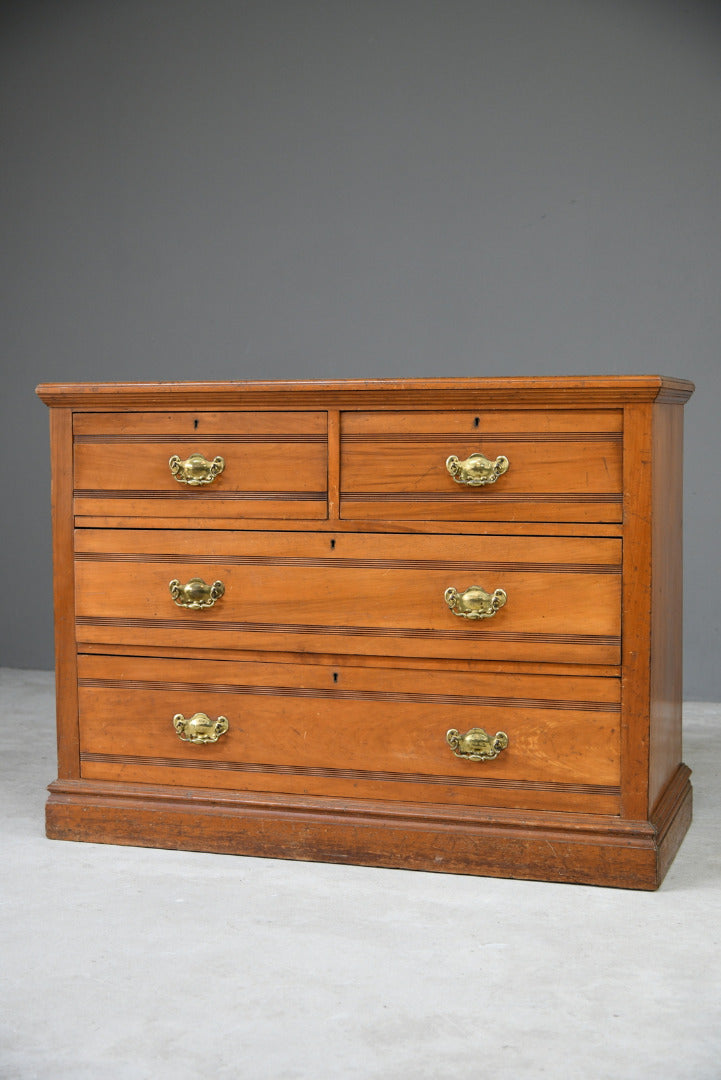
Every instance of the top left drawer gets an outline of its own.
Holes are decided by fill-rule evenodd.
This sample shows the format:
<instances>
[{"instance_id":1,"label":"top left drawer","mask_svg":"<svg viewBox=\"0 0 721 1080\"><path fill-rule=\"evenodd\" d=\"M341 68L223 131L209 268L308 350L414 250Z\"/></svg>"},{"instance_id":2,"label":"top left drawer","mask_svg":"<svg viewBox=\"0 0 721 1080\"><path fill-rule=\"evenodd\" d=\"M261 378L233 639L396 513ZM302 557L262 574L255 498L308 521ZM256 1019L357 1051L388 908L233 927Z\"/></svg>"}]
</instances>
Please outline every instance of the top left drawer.
<instances>
[{"instance_id":1,"label":"top left drawer","mask_svg":"<svg viewBox=\"0 0 721 1080\"><path fill-rule=\"evenodd\" d=\"M327 421L326 412L247 412L109 413L76 413L74 417L74 489L76 517L157 519L159 526L191 517L194 522L271 518L276 519L319 519L327 517Z\"/></svg>"}]
</instances>

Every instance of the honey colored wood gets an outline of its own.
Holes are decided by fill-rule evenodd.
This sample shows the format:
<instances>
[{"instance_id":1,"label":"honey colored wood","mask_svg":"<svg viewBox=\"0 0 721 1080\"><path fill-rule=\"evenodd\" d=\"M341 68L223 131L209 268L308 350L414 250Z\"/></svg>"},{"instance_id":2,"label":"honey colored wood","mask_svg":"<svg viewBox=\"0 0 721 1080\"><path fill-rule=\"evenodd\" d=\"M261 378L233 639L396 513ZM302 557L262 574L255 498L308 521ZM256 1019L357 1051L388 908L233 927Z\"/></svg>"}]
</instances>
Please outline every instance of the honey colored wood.
<instances>
[{"instance_id":1,"label":"honey colored wood","mask_svg":"<svg viewBox=\"0 0 721 1080\"><path fill-rule=\"evenodd\" d=\"M328 437L327 459L328 465L327 496L328 500L328 517L330 525L335 525L339 516L340 484L340 413L336 410L330 410L327 417Z\"/></svg>"},{"instance_id":2,"label":"honey colored wood","mask_svg":"<svg viewBox=\"0 0 721 1080\"><path fill-rule=\"evenodd\" d=\"M327 466L326 413L246 412L197 413L75 414L75 510L76 515L123 516L131 508L136 516L156 522L185 515L185 525L200 517L214 516L234 524L238 518L325 518L327 514ZM194 487L177 481L169 469L169 457L176 454L183 461L196 452L211 460L220 455L226 467L210 484Z\"/></svg>"},{"instance_id":3,"label":"honey colored wood","mask_svg":"<svg viewBox=\"0 0 721 1080\"><path fill-rule=\"evenodd\" d=\"M46 813L48 835L54 838L303 860L309 860L454 873L534 879L650 890L657 889L687 830L691 814L691 790L686 767L680 767L649 821L635 821L590 814L516 812L504 809L427 806L264 793L230 793L143 785L59 780L52 785Z\"/></svg>"},{"instance_id":4,"label":"honey colored wood","mask_svg":"<svg viewBox=\"0 0 721 1080\"><path fill-rule=\"evenodd\" d=\"M127 493L152 505L153 496L174 497L191 505L208 500L223 503L235 493L256 493L258 500L270 497L266 493L271 479L270 495L290 496L307 492L325 495L327 469L325 443L288 443L281 439L243 443L228 442L222 437L199 439L184 437L165 443L134 442L129 444L75 441L75 488L80 507L90 503L91 493L103 494L106 502L114 492ZM197 487L189 486L176 480L167 464L172 453L183 460L198 452L211 461L218 455L224 458L226 468L210 484ZM127 511L127 503L120 511Z\"/></svg>"},{"instance_id":5,"label":"honey colored wood","mask_svg":"<svg viewBox=\"0 0 721 1080\"><path fill-rule=\"evenodd\" d=\"M308 650L518 660L617 663L620 656L620 542L610 539L504 538L502 558L495 542L477 538L471 543L451 537L419 537L409 558L406 544L393 536L344 536L330 541L325 534L224 534L213 536L115 531L85 532L77 540L77 640L112 640L139 644L189 644L201 632L207 646L221 648L231 637L233 646L292 648L291 636L298 635L298 651ZM468 620L452 613L443 597L449 585L463 590L477 584L490 593L502 587L510 599L492 619ZM226 592L211 610L189 611L175 606L167 585L172 578L185 583L194 577L223 582Z\"/></svg>"},{"instance_id":6,"label":"honey colored wood","mask_svg":"<svg viewBox=\"0 0 721 1080\"><path fill-rule=\"evenodd\" d=\"M333 566L362 564L382 559L389 569L420 564L426 569L454 569L461 573L486 568L494 572L505 569L524 570L536 569L560 573L597 573L618 577L621 571L622 544L617 538L495 536L470 538L451 534L407 537L403 535L374 533L341 535L297 531L291 528L273 533L246 531L236 537L225 532L209 535L205 531L152 529L122 530L76 530L74 540L79 559L123 554L128 562L141 562L146 555L207 559L208 561L259 558L311 565L316 561Z\"/></svg>"},{"instance_id":7,"label":"honey colored wood","mask_svg":"<svg viewBox=\"0 0 721 1080\"><path fill-rule=\"evenodd\" d=\"M327 451L325 434L256 433L252 430L269 424L258 425L256 416L250 413L252 422L239 424L237 414L230 414L237 423L229 426L250 428L244 434L194 436L173 434L156 436L154 442L150 435L75 434L75 514L125 515L130 507L137 516L154 520L185 515L187 524L197 516L216 516L234 521L239 517L321 518L327 515ZM177 481L168 466L171 454L183 460L198 452L211 461L218 455L225 461L224 471L208 485L192 486ZM279 427L300 427L293 413L295 422Z\"/></svg>"},{"instance_id":8,"label":"honey colored wood","mask_svg":"<svg viewBox=\"0 0 721 1080\"><path fill-rule=\"evenodd\" d=\"M175 758L162 760L156 767L135 758L121 761L84 755L82 759L82 776L89 780L110 780L116 782L162 783L182 790L189 784L214 792L234 789L246 794L251 792L283 794L324 798L342 798L351 781L355 792L351 802L359 796L390 804L403 800L428 805L486 805L513 810L521 803L526 811L614 814L619 812L620 800L616 789L595 785L536 786L529 782L485 782L476 788L466 787L462 789L437 777L430 781L422 774L379 775L367 770L357 775L348 769L336 774L333 770L298 766L291 772L280 766L244 767L243 763L217 764L210 763L205 767L191 767Z\"/></svg>"},{"instance_id":9,"label":"honey colored wood","mask_svg":"<svg viewBox=\"0 0 721 1080\"><path fill-rule=\"evenodd\" d=\"M683 614L682 504L683 464L679 449L683 444L683 411L670 405L661 405L654 410L652 479L654 512L652 532L653 551L651 636L648 810L652 810L671 779L682 756L682 654L679 644Z\"/></svg>"},{"instance_id":10,"label":"honey colored wood","mask_svg":"<svg viewBox=\"0 0 721 1080\"><path fill-rule=\"evenodd\" d=\"M505 673L580 676L619 678L621 673L620 665L538 663L534 662L488 661L455 657L451 661L444 658L403 656L402 663L403 669L437 670L497 674L500 670ZM366 666L369 662L368 657L353 654L323 653L302 653L274 650L270 655L267 650L239 649L216 649L168 645L162 646L143 646L142 656L155 656L168 659L181 659L267 661L271 655L273 662L310 664L325 663L329 665ZM108 642L100 643L82 642L83 654L127 656L136 656L138 651L135 646ZM373 667L399 668L398 658L374 655L372 659Z\"/></svg>"},{"instance_id":11,"label":"honey colored wood","mask_svg":"<svg viewBox=\"0 0 721 1080\"><path fill-rule=\"evenodd\" d=\"M301 496L287 491L267 494L262 491L228 494L219 490L211 496L205 491L193 489L193 493L187 492L174 492L166 496L158 491L141 493L136 491L117 494L102 491L77 493L74 502L75 513L83 517L95 515L112 520L116 515L121 516L130 508L144 520L143 527L165 527L171 520L180 521L180 527L196 527L198 522L217 516L224 516L226 528L236 529L239 521L244 523L246 528L272 515L276 521L291 522L301 519L312 520L324 519L327 515L326 490L307 493Z\"/></svg>"},{"instance_id":12,"label":"honey colored wood","mask_svg":"<svg viewBox=\"0 0 721 1080\"><path fill-rule=\"evenodd\" d=\"M344 441L341 471L343 496L357 493L377 495L391 493L418 495L430 493L457 497L459 517L468 513L483 514L485 505L499 499L530 503L545 494L549 507L555 506L554 498L592 494L616 495L616 519L620 519L621 487L621 439L590 442L559 441L515 443L503 438L448 437L443 440L420 439L404 442L399 436L365 441ZM446 469L446 459L452 454L462 460L475 453L482 453L491 461L502 455L511 461L510 469L493 484L473 488L458 484Z\"/></svg>"},{"instance_id":13,"label":"honey colored wood","mask_svg":"<svg viewBox=\"0 0 721 1080\"><path fill-rule=\"evenodd\" d=\"M539 498L538 502L532 502L530 498L506 499L500 497L501 493L472 503L453 493L442 500L437 496L407 493L399 495L370 493L361 495L349 494L341 497L341 518L354 522L362 518L369 519L375 514L383 520L394 519L400 521L408 519L419 521L437 520L455 524L460 517L473 522L491 520L500 521L520 519L531 522L553 520L587 523L621 520L621 496L600 496Z\"/></svg>"},{"instance_id":14,"label":"honey colored wood","mask_svg":"<svg viewBox=\"0 0 721 1080\"><path fill-rule=\"evenodd\" d=\"M535 803L564 810L583 793L618 805L620 704L617 680L490 675L482 676L412 671L261 663L184 662L81 656L79 673L82 776L101 779L126 779L230 788L248 788L384 798L393 790L412 800L482 804L502 793L509 805ZM449 748L445 735L450 727L466 731L475 726L508 734L509 746L494 761L460 761ZM175 713L190 716L199 711L229 719L229 731L214 744L195 745L180 741L171 723Z\"/></svg>"},{"instance_id":15,"label":"honey colored wood","mask_svg":"<svg viewBox=\"0 0 721 1080\"><path fill-rule=\"evenodd\" d=\"M482 440L486 438L505 438L514 444L527 442L539 436L543 439L563 436L576 437L575 441L588 441L588 436L621 437L623 430L623 409L590 410L530 409L486 409L480 404L478 408L450 412L428 411L389 411L357 412L347 411L342 414L342 432L344 437L351 440L379 436L385 439L428 436L440 442L447 436Z\"/></svg>"},{"instance_id":16,"label":"honey colored wood","mask_svg":"<svg viewBox=\"0 0 721 1080\"><path fill-rule=\"evenodd\" d=\"M650 888L661 882L691 820L691 786L681 756L681 407L694 388L685 380L637 376L588 378L386 380L310 383L46 385L37 390L51 408L58 662L59 775L46 806L49 837ZM213 491L180 498L166 483L167 456L196 449L243 462ZM464 490L444 473L446 456L508 455L512 467L492 488ZM449 611L442 594L450 584L462 591L471 584L506 589L509 601L492 619L469 623ZM475 763L455 758L444 738L449 727L508 731L510 745L494 761ZM181 743L170 724L176 711L212 711L230 718L229 734L208 747ZM209 611L190 612L173 605L167 581L197 576L226 583L226 595ZM137 482L115 463L138 458L153 465Z\"/></svg>"},{"instance_id":17,"label":"honey colored wood","mask_svg":"<svg viewBox=\"0 0 721 1080\"><path fill-rule=\"evenodd\" d=\"M520 377L447 379L443 378L264 382L101 383L41 384L36 392L50 407L68 407L80 411L119 410L123 411L220 409L229 411L246 408L299 410L325 408L362 409L387 407L403 410L422 408L433 410L452 408L466 411L493 408L539 409L548 406L591 409L622 407L631 403L664 401L682 404L695 389L688 380L650 375L635 376L563 377Z\"/></svg>"},{"instance_id":18,"label":"honey colored wood","mask_svg":"<svg viewBox=\"0 0 721 1080\"><path fill-rule=\"evenodd\" d=\"M620 411L564 414L551 410L544 412L451 413L344 413L342 417L341 516L350 520L377 517L455 520L539 520L620 521L622 500ZM482 453L491 461L503 454L511 466L495 483L471 488L456 482L445 467L450 454L464 460L474 453Z\"/></svg>"},{"instance_id":19,"label":"honey colored wood","mask_svg":"<svg viewBox=\"0 0 721 1080\"><path fill-rule=\"evenodd\" d=\"M632 405L625 409L624 464L623 624L622 661L622 705L625 722L622 731L622 798L624 815L638 819L648 814L649 768L652 571L653 567L652 526L654 512L661 513L661 509L653 506L652 472L653 464L653 444L652 440L653 408L647 405ZM675 635L679 650L681 646L680 626L676 624Z\"/></svg>"},{"instance_id":20,"label":"honey colored wood","mask_svg":"<svg viewBox=\"0 0 721 1080\"><path fill-rule=\"evenodd\" d=\"M78 718L76 642L75 637L75 584L73 558L72 504L73 470L72 415L69 409L57 409L50 412L51 490L53 545L53 574L55 622L56 708L58 775L74 779L80 776Z\"/></svg>"},{"instance_id":21,"label":"honey colored wood","mask_svg":"<svg viewBox=\"0 0 721 1080\"><path fill-rule=\"evenodd\" d=\"M193 411L112 413L78 412L74 414L74 435L77 440L93 436L119 442L143 441L143 437L170 439L191 437L203 440L216 437L236 436L241 446L252 437L270 436L273 442L289 438L288 446L293 441L325 436L327 423L325 411L290 412L286 411L232 411L212 412Z\"/></svg>"},{"instance_id":22,"label":"honey colored wood","mask_svg":"<svg viewBox=\"0 0 721 1080\"><path fill-rule=\"evenodd\" d=\"M451 525L442 520L397 521L380 518L366 521L354 520L304 520L296 517L292 522L293 531L311 531L324 530L331 533L390 533L409 536L447 534L450 528L454 535L491 536L519 535L572 536L601 536L622 537L621 523L575 522L453 521ZM129 529L142 528L185 529L189 527L188 517L171 516L160 519L124 515L112 516L75 514L76 528L112 528ZM222 518L194 513L190 524L192 528L206 531L239 530L286 531L289 527L286 518Z\"/></svg>"}]
</instances>

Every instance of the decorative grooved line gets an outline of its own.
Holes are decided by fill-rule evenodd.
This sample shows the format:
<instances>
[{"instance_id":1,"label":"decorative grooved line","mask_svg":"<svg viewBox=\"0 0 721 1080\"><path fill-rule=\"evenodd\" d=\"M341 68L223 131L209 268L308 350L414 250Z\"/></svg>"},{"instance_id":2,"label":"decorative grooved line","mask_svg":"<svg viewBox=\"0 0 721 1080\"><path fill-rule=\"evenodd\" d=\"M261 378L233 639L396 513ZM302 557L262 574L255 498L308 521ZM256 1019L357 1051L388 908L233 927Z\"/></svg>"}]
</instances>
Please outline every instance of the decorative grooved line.
<instances>
[{"instance_id":1,"label":"decorative grooved line","mask_svg":"<svg viewBox=\"0 0 721 1080\"><path fill-rule=\"evenodd\" d=\"M622 442L622 432L559 432L555 433L541 432L501 432L483 431L480 427L469 432L429 433L371 433L347 433L342 436L342 442L377 444L377 443L420 443L479 442L501 441L509 443L597 442L601 441Z\"/></svg>"},{"instance_id":2,"label":"decorative grooved line","mask_svg":"<svg viewBox=\"0 0 721 1080\"><path fill-rule=\"evenodd\" d=\"M314 557L290 556L179 554L153 553L112 553L80 552L76 554L77 561L100 562L177 563L186 561L194 563L212 565L326 567L384 569L430 570L466 572L538 572L604 574L621 574L621 564L590 563L555 563L485 560L443 560L419 559L347 558L338 556Z\"/></svg>"},{"instance_id":3,"label":"decorative grooved line","mask_svg":"<svg viewBox=\"0 0 721 1080\"><path fill-rule=\"evenodd\" d=\"M303 433L281 434L277 433L227 434L217 432L201 435L195 431L191 433L165 434L85 434L75 436L75 442L96 444L111 443L127 443L172 444L176 443L191 444L206 446L214 441L226 443L249 444L261 443L266 444L305 443L324 444L327 436L323 433Z\"/></svg>"},{"instance_id":4,"label":"decorative grooved line","mask_svg":"<svg viewBox=\"0 0 721 1080\"><path fill-rule=\"evenodd\" d=\"M180 489L156 490L77 489L73 492L76 498L95 499L173 499L179 501L193 497L204 500L217 501L235 500L270 501L326 501L326 492L304 492L288 491L282 492L264 491L260 492L252 491L245 492L230 490L179 488Z\"/></svg>"},{"instance_id":5,"label":"decorative grooved line","mask_svg":"<svg viewBox=\"0 0 721 1080\"><path fill-rule=\"evenodd\" d=\"M186 759L83 752L80 757L82 762L173 768L210 769L223 771L257 773L273 775L390 782L414 783L459 786L471 788L492 788L545 792L619 796L619 787L600 785L468 777L418 773L402 773L307 766L290 766L226 761Z\"/></svg>"},{"instance_id":6,"label":"decorative grooved line","mask_svg":"<svg viewBox=\"0 0 721 1080\"><path fill-rule=\"evenodd\" d=\"M206 633L210 630L237 633L261 632L373 637L392 637L473 641L479 641L478 629L460 630L382 627L367 627L344 625L262 623L196 619L191 615L189 619L146 619L126 617L78 616L76 620L77 627L116 627L167 630L175 629L198 630ZM615 635L573 634L499 631L483 628L483 640L556 644L602 645L620 647L620 637Z\"/></svg>"},{"instance_id":7,"label":"decorative grooved line","mask_svg":"<svg viewBox=\"0 0 721 1080\"><path fill-rule=\"evenodd\" d=\"M477 497L484 503L525 503L542 504L546 503L561 504L573 503L590 504L621 504L623 500L622 493L521 493L488 491L484 489L483 493ZM469 492L442 492L341 492L342 500L348 502L370 502L457 503L469 503Z\"/></svg>"},{"instance_id":8,"label":"decorative grooved line","mask_svg":"<svg viewBox=\"0 0 721 1080\"><path fill-rule=\"evenodd\" d=\"M453 706L469 705L475 707L511 707L613 713L620 713L620 703L587 700L510 697L497 697L485 695L455 695L451 694L328 688L310 688L287 686L275 686L194 682L80 678L79 686L91 689L148 690L148 691L213 693L310 698L327 698L337 700L361 700L435 704Z\"/></svg>"}]
</instances>

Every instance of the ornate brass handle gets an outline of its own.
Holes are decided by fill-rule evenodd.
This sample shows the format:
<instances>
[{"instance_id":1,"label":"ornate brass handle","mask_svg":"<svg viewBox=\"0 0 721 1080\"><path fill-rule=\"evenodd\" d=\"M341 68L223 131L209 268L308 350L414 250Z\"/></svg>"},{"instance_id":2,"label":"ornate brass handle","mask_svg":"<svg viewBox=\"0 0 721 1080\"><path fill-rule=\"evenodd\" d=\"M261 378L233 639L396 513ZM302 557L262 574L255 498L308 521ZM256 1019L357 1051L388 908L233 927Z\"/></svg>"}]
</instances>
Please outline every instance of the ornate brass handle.
<instances>
[{"instance_id":1,"label":"ornate brass handle","mask_svg":"<svg viewBox=\"0 0 721 1080\"><path fill-rule=\"evenodd\" d=\"M215 722L205 713L199 712L186 719L182 714L176 714L173 718L173 727L181 740L196 743L216 743L220 737L228 731L229 725L228 719L220 715Z\"/></svg>"},{"instance_id":2,"label":"ornate brass handle","mask_svg":"<svg viewBox=\"0 0 721 1080\"><path fill-rule=\"evenodd\" d=\"M446 462L447 471L457 483L472 486L480 486L493 483L509 469L509 460L504 456L499 456L492 462L480 453L473 453L466 459L462 461L455 455L449 456Z\"/></svg>"},{"instance_id":3,"label":"ornate brass handle","mask_svg":"<svg viewBox=\"0 0 721 1080\"><path fill-rule=\"evenodd\" d=\"M198 486L212 483L215 478L223 472L225 465L224 457L216 456L211 463L201 453L193 453L185 461L181 461L178 455L173 455L169 460L169 467L172 474L178 482L185 483L191 486Z\"/></svg>"},{"instance_id":4,"label":"ornate brass handle","mask_svg":"<svg viewBox=\"0 0 721 1080\"><path fill-rule=\"evenodd\" d=\"M475 761L491 760L497 757L501 751L508 746L509 740L506 732L497 732L495 736L489 736L484 729L475 726L463 735L456 729L450 729L446 735L447 741L455 756L468 760Z\"/></svg>"},{"instance_id":5,"label":"ornate brass handle","mask_svg":"<svg viewBox=\"0 0 721 1080\"><path fill-rule=\"evenodd\" d=\"M195 577L182 586L177 578L169 582L170 593L177 606L193 610L198 610L212 607L223 595L225 591L225 586L219 579L210 585L205 584L203 580Z\"/></svg>"},{"instance_id":6,"label":"ornate brass handle","mask_svg":"<svg viewBox=\"0 0 721 1080\"><path fill-rule=\"evenodd\" d=\"M499 587L491 594L487 593L478 586L471 586L461 594L453 586L446 589L444 597L449 607L454 614L468 619L483 619L493 617L501 607L507 603L507 593Z\"/></svg>"}]
</instances>

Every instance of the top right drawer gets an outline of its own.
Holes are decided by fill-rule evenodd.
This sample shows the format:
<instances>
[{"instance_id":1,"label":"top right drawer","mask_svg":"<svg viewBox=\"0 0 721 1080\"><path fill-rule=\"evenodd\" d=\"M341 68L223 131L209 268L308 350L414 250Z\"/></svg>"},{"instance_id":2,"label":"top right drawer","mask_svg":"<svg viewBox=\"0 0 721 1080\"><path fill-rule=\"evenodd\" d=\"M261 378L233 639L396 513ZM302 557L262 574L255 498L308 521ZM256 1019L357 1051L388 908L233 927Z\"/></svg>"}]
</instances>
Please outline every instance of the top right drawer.
<instances>
[{"instance_id":1,"label":"top right drawer","mask_svg":"<svg viewBox=\"0 0 721 1080\"><path fill-rule=\"evenodd\" d=\"M622 449L623 415L621 410L580 411L576 410L503 411L408 412L346 412L341 416L341 517L346 519L565 522L618 522L622 520Z\"/></svg>"}]
</instances>

